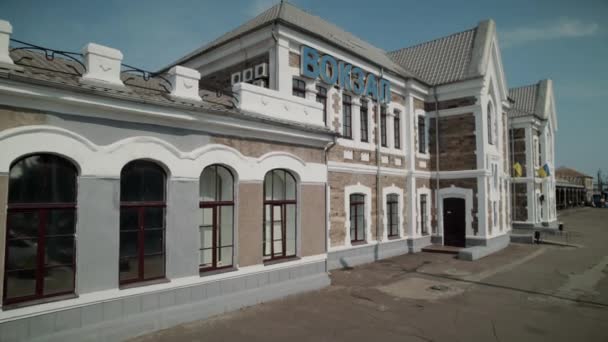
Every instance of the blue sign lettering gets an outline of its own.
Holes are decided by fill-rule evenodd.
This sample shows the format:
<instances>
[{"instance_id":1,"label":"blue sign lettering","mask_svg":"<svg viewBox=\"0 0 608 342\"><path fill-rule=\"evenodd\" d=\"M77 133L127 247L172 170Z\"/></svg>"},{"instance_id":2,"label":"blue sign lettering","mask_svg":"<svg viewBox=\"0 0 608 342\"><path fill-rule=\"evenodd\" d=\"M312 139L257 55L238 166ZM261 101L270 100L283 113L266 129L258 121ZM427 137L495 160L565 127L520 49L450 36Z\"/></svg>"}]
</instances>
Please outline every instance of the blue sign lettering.
<instances>
[{"instance_id":1,"label":"blue sign lettering","mask_svg":"<svg viewBox=\"0 0 608 342\"><path fill-rule=\"evenodd\" d=\"M338 61L331 55L321 55L316 49L303 45L301 48L301 58L300 72L302 76L314 79L320 78L325 83L331 86L337 85L344 90L353 92L356 95L363 95L368 96L375 100L386 103L391 102L390 82L383 78L378 79L374 74L370 73L366 74L361 68L353 66L343 61Z\"/></svg>"}]
</instances>

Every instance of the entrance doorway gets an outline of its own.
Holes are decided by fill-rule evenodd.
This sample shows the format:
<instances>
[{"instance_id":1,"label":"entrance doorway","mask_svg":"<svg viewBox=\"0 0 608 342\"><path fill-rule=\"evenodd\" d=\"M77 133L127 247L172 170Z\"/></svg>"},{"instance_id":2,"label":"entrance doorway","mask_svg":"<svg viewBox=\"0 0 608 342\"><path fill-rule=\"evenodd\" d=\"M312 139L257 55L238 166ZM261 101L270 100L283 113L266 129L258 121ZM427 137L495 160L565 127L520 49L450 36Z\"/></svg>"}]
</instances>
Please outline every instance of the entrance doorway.
<instances>
[{"instance_id":1,"label":"entrance doorway","mask_svg":"<svg viewBox=\"0 0 608 342\"><path fill-rule=\"evenodd\" d=\"M443 225L444 245L460 247L465 247L466 228L465 205L465 200L461 198L445 198L443 201Z\"/></svg>"}]
</instances>

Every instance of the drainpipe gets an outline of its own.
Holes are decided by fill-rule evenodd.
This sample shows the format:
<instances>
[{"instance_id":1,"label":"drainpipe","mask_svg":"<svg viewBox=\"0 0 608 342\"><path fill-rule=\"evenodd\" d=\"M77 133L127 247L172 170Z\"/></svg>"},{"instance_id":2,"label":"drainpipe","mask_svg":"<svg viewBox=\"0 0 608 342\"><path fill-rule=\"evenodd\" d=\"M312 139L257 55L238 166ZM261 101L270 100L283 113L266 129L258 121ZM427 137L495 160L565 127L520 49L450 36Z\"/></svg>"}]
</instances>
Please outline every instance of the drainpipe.
<instances>
[{"instance_id":1,"label":"drainpipe","mask_svg":"<svg viewBox=\"0 0 608 342\"><path fill-rule=\"evenodd\" d=\"M436 177L435 203L435 211L436 217L437 233L439 229L439 201L439 191L440 187L439 174L440 167L439 148L439 139L440 135L439 130L439 116L438 101L437 86L434 86L433 89L434 98L435 116L435 132L436 136L435 141ZM441 236L443 246L445 232L443 232Z\"/></svg>"},{"instance_id":2,"label":"drainpipe","mask_svg":"<svg viewBox=\"0 0 608 342\"><path fill-rule=\"evenodd\" d=\"M380 184L381 176L381 170L380 161L381 157L380 152L381 138L380 134L381 114L381 104L379 100L377 104L376 117L376 165L377 169L376 178L376 235L377 243L380 244L380 238L379 234L381 222L380 209L382 205L381 188ZM380 69L380 79L384 78L383 77L383 68Z\"/></svg>"}]
</instances>

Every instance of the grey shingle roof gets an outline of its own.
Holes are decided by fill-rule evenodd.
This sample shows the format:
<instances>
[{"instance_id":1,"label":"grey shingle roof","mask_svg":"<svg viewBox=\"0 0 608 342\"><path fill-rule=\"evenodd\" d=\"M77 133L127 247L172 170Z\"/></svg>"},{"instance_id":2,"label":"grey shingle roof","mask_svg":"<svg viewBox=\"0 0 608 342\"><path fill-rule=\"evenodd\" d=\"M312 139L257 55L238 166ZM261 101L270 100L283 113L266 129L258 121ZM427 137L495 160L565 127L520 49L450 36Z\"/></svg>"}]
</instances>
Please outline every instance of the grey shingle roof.
<instances>
[{"instance_id":1,"label":"grey shingle roof","mask_svg":"<svg viewBox=\"0 0 608 342\"><path fill-rule=\"evenodd\" d=\"M0 74L0 78L6 78L22 82L79 92L83 92L123 100L175 108L183 110L208 113L231 116L238 118L261 121L272 124L298 127L304 130L332 134L334 133L327 128L308 125L286 120L268 117L252 113L241 112L233 105L231 97L224 95L218 97L217 92L201 89L199 93L203 100L199 103L184 102L169 96L171 85L166 81L154 77L147 80L137 74L122 73L121 78L126 87L120 89L84 84L79 81L81 74L85 71L83 66L74 61L58 56L52 59L47 59L43 53L27 50L11 50L10 57L22 70L11 70Z\"/></svg>"},{"instance_id":2,"label":"grey shingle roof","mask_svg":"<svg viewBox=\"0 0 608 342\"><path fill-rule=\"evenodd\" d=\"M171 66L181 64L196 56L211 50L216 47L232 40L248 32L265 26L275 22L281 23L295 27L300 30L305 31L326 40L332 44L344 49L373 63L406 77L415 76L402 66L396 63L388 57L385 51L376 47L365 41L317 16L311 14L287 2L281 2L260 14L256 17L235 29L223 35L206 45L196 50L161 70L166 70Z\"/></svg>"},{"instance_id":3,"label":"grey shingle roof","mask_svg":"<svg viewBox=\"0 0 608 342\"><path fill-rule=\"evenodd\" d=\"M537 104L538 92L539 84L534 84L515 88L509 89L509 96L514 102L508 112L508 117L519 117L532 115L536 115L535 111Z\"/></svg>"},{"instance_id":4,"label":"grey shingle roof","mask_svg":"<svg viewBox=\"0 0 608 342\"><path fill-rule=\"evenodd\" d=\"M413 46L394 51L388 53L389 57L421 78L426 82L432 85L450 83L468 78L468 73L470 66L477 27L469 30Z\"/></svg>"}]
</instances>

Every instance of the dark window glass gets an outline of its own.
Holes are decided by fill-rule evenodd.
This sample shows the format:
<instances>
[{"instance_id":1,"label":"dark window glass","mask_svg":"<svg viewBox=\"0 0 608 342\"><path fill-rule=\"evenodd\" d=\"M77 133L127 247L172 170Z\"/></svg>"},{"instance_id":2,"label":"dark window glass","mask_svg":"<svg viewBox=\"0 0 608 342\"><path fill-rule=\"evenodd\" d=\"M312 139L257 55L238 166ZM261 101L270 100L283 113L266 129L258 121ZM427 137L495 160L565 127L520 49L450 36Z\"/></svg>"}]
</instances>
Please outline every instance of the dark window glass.
<instances>
[{"instance_id":1,"label":"dark window glass","mask_svg":"<svg viewBox=\"0 0 608 342\"><path fill-rule=\"evenodd\" d=\"M425 118L420 116L418 118L418 148L420 153L426 153L426 129Z\"/></svg>"},{"instance_id":2,"label":"dark window glass","mask_svg":"<svg viewBox=\"0 0 608 342\"><path fill-rule=\"evenodd\" d=\"M123 169L121 173L121 202L138 202L161 201L165 201L165 172L160 166L152 162L143 160L138 160L129 163Z\"/></svg>"},{"instance_id":3,"label":"dark window glass","mask_svg":"<svg viewBox=\"0 0 608 342\"><path fill-rule=\"evenodd\" d=\"M200 243L199 256L199 267L200 271L206 271L230 267L233 265L233 234L234 229L233 218L233 194L234 180L231 172L226 168L220 165L212 165L205 168L200 179L200 197L199 208L201 208L202 214L199 224Z\"/></svg>"},{"instance_id":4,"label":"dark window glass","mask_svg":"<svg viewBox=\"0 0 608 342\"><path fill-rule=\"evenodd\" d=\"M400 118L401 114L400 111L396 110L394 112L394 146L396 149L400 149L401 145L401 137L400 132L401 134L400 122Z\"/></svg>"},{"instance_id":5,"label":"dark window glass","mask_svg":"<svg viewBox=\"0 0 608 342\"><path fill-rule=\"evenodd\" d=\"M66 159L50 154L37 154L20 159L11 166L9 174L9 193L7 207L4 286L3 303L9 304L71 293L74 293L75 259L76 189L77 168Z\"/></svg>"},{"instance_id":6,"label":"dark window glass","mask_svg":"<svg viewBox=\"0 0 608 342\"><path fill-rule=\"evenodd\" d=\"M385 106L381 106L381 117L380 115L381 121L380 125L381 133L381 146L386 147L387 145L387 117L386 108Z\"/></svg>"},{"instance_id":7,"label":"dark window glass","mask_svg":"<svg viewBox=\"0 0 608 342\"><path fill-rule=\"evenodd\" d=\"M368 137L368 101L364 100L361 102L360 117L361 141L364 142L368 142L369 138Z\"/></svg>"},{"instance_id":8,"label":"dark window glass","mask_svg":"<svg viewBox=\"0 0 608 342\"><path fill-rule=\"evenodd\" d=\"M427 195L425 194L421 194L420 197L420 213L421 231L423 235L429 234L428 233L427 211L428 210L427 205Z\"/></svg>"},{"instance_id":9,"label":"dark window glass","mask_svg":"<svg viewBox=\"0 0 608 342\"><path fill-rule=\"evenodd\" d=\"M306 85L304 81L293 77L292 82L292 92L293 96L295 96L305 98L306 94Z\"/></svg>"},{"instance_id":10,"label":"dark window glass","mask_svg":"<svg viewBox=\"0 0 608 342\"><path fill-rule=\"evenodd\" d=\"M49 154L39 154L26 157L19 160L12 165L9 178L9 192L8 201L13 204L20 203L74 203L76 200L76 179L77 171L74 165L67 160L58 156Z\"/></svg>"},{"instance_id":11,"label":"dark window glass","mask_svg":"<svg viewBox=\"0 0 608 342\"><path fill-rule=\"evenodd\" d=\"M151 161L137 160L126 164L121 173L120 241L119 250L119 280L121 284L150 280L164 277L165 264L165 202L166 174L160 166Z\"/></svg>"},{"instance_id":12,"label":"dark window glass","mask_svg":"<svg viewBox=\"0 0 608 342\"><path fill-rule=\"evenodd\" d=\"M487 110L487 125L488 137L488 141L489 145L494 143L493 133L493 112L492 108L491 103L488 103Z\"/></svg>"},{"instance_id":13,"label":"dark window glass","mask_svg":"<svg viewBox=\"0 0 608 342\"><path fill-rule=\"evenodd\" d=\"M279 169L275 169L266 174L264 183L264 215L263 238L263 256L264 260L269 260L296 256L296 215L297 211L296 190L297 185L295 179L291 173L285 170Z\"/></svg>"},{"instance_id":14,"label":"dark window glass","mask_svg":"<svg viewBox=\"0 0 608 342\"><path fill-rule=\"evenodd\" d=\"M355 243L365 241L365 210L364 212L365 204L365 196L361 194L351 194L349 198L350 202L349 204L350 208L350 232L351 242Z\"/></svg>"},{"instance_id":15,"label":"dark window glass","mask_svg":"<svg viewBox=\"0 0 608 342\"><path fill-rule=\"evenodd\" d=\"M348 95L343 95L343 138L352 139L352 112L351 97Z\"/></svg>"},{"instance_id":16,"label":"dark window glass","mask_svg":"<svg viewBox=\"0 0 608 342\"><path fill-rule=\"evenodd\" d=\"M327 90L325 87L319 86L317 84L316 88L317 92L316 97L316 102L320 103L323 107L323 112L324 122L326 125L327 121Z\"/></svg>"},{"instance_id":17,"label":"dark window glass","mask_svg":"<svg viewBox=\"0 0 608 342\"><path fill-rule=\"evenodd\" d=\"M388 231L387 233L388 237L395 237L399 235L399 216L398 199L398 195L394 194L389 194L387 197L387 225Z\"/></svg>"}]
</instances>

